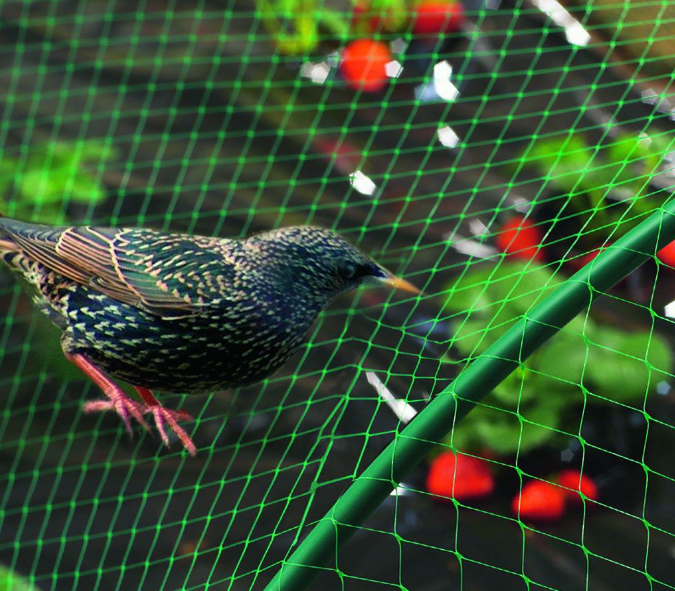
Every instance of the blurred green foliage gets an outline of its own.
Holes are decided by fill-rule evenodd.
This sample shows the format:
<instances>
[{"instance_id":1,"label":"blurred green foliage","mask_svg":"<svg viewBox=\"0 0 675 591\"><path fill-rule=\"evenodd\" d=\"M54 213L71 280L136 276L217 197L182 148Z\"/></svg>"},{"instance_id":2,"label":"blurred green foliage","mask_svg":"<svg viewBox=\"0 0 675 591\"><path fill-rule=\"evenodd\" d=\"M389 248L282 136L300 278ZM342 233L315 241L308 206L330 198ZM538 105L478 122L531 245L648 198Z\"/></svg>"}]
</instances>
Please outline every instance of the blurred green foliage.
<instances>
[{"instance_id":1,"label":"blurred green foliage","mask_svg":"<svg viewBox=\"0 0 675 591\"><path fill-rule=\"evenodd\" d=\"M0 591L40 591L38 587L33 584L25 578L19 575L11 569L0 564Z\"/></svg>"},{"instance_id":2,"label":"blurred green foliage","mask_svg":"<svg viewBox=\"0 0 675 591\"><path fill-rule=\"evenodd\" d=\"M354 0L345 3L342 10L325 6L316 0L256 0L257 14L272 36L276 46L281 52L290 55L301 55L311 53L316 49L321 37L332 36L343 43L352 38L362 37L368 29L360 26L364 21L377 22L381 30L390 32L402 30L407 25L411 4L411 0Z\"/></svg>"},{"instance_id":3,"label":"blurred green foliage","mask_svg":"<svg viewBox=\"0 0 675 591\"><path fill-rule=\"evenodd\" d=\"M644 399L667 375L673 365L673 355L666 339L650 331L630 331L598 323L590 314L577 317L549 343L543 346L520 366L518 370L498 386L486 403L473 410L456 428L452 437L452 444L463 450L487 447L499 453L525 452L549 441L561 430L579 431L570 427L574 413L579 414L583 404L602 404L604 400L641 407ZM448 287L445 311L454 313L451 322L454 333L452 344L466 360L482 353L563 280L544 267L521 261L507 261L497 265L485 265L466 273Z\"/></svg>"},{"instance_id":4,"label":"blurred green foliage","mask_svg":"<svg viewBox=\"0 0 675 591\"><path fill-rule=\"evenodd\" d=\"M27 153L21 157L1 156L0 161L0 213L28 221L56 224L61 224L67 222L65 208L68 202L74 202L95 204L104 199L106 192L96 167L116 156L115 149L94 140L74 143L50 142L30 146Z\"/></svg>"},{"instance_id":5,"label":"blurred green foliage","mask_svg":"<svg viewBox=\"0 0 675 591\"><path fill-rule=\"evenodd\" d=\"M591 145L582 134L573 134L563 137L539 138L522 156L524 166L537 171L550 187L570 198L559 215L569 215L573 212L581 218L577 221L586 235L595 230L601 232L593 237L596 241L611 235L616 238L626 233L640 221L637 216L651 211L662 204L666 193L654 187L653 178L665 170L664 162L671 149L673 138L667 138L663 135L632 134L624 133L598 145ZM632 214L627 218L624 214L628 205Z\"/></svg>"}]
</instances>

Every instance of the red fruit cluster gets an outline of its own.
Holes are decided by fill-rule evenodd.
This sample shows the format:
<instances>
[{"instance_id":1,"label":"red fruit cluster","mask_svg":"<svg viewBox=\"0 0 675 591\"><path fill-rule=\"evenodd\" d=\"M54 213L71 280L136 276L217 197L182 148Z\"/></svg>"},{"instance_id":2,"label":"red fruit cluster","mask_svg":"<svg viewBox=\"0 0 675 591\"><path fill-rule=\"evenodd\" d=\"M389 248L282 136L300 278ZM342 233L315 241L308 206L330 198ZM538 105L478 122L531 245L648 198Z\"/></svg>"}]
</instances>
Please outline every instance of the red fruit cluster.
<instances>
[{"instance_id":1,"label":"red fruit cluster","mask_svg":"<svg viewBox=\"0 0 675 591\"><path fill-rule=\"evenodd\" d=\"M446 451L438 455L433 461L427 477L427 490L432 494L443 497L454 498L460 501L480 498L490 495L494 490L494 480L488 463L480 459L450 451Z\"/></svg>"},{"instance_id":2,"label":"red fruit cluster","mask_svg":"<svg viewBox=\"0 0 675 591\"><path fill-rule=\"evenodd\" d=\"M554 480L555 484L537 480L527 482L513 500L511 507L514 514L523 520L541 522L557 521L564 515L567 505L582 506L584 498L593 501L598 500L598 488L591 478L574 469L561 471ZM464 501L482 498L494 493L495 484L490 465L484 460L447 450L434 458L427 476L426 487L428 492L436 496Z\"/></svg>"},{"instance_id":3,"label":"red fruit cluster","mask_svg":"<svg viewBox=\"0 0 675 591\"><path fill-rule=\"evenodd\" d=\"M542 230L531 221L526 219L521 216L514 216L505 222L496 237L496 245L503 252L514 258L530 260L542 261L544 258L542 247L543 234Z\"/></svg>"},{"instance_id":4,"label":"red fruit cluster","mask_svg":"<svg viewBox=\"0 0 675 591\"><path fill-rule=\"evenodd\" d=\"M375 93L385 87L387 81L386 64L393 60L388 47L385 43L369 38L363 38L350 42L343 51L340 66L341 74L349 86L356 90ZM464 11L462 5L454 0L423 0L416 7L410 17L413 34L422 36L439 35L458 31L464 23ZM397 27L401 22L405 22L407 15L399 15L371 8L366 0L357 3L354 9L352 27L356 32L367 35L380 33Z\"/></svg>"},{"instance_id":5,"label":"red fruit cluster","mask_svg":"<svg viewBox=\"0 0 675 591\"><path fill-rule=\"evenodd\" d=\"M598 490L596 485L588 476L582 475L579 471L570 469L560 473L556 479L557 485L542 481L531 481L526 483L519 494L512 501L512 512L521 519L541 522L558 520L563 516L567 503L579 506L584 504L580 493L590 500L598 500Z\"/></svg>"}]
</instances>

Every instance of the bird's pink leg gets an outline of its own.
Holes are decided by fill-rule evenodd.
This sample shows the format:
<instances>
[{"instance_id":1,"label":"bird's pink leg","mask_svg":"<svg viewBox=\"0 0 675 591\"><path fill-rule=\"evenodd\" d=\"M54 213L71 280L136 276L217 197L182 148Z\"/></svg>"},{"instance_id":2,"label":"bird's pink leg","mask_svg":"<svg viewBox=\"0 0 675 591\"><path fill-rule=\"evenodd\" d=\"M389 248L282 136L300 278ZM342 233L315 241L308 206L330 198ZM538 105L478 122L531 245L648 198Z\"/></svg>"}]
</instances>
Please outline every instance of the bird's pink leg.
<instances>
[{"instance_id":1,"label":"bird's pink leg","mask_svg":"<svg viewBox=\"0 0 675 591\"><path fill-rule=\"evenodd\" d=\"M116 384L82 354L66 354L66 358L83 371L103 392L108 400L98 400L87 402L83 407L84 412L90 413L113 410L121 417L129 434L132 434L130 417L132 417L142 425L149 432L149 426L142 416L145 409L142 405L129 398L120 387Z\"/></svg>"},{"instance_id":2,"label":"bird's pink leg","mask_svg":"<svg viewBox=\"0 0 675 591\"><path fill-rule=\"evenodd\" d=\"M142 414L152 413L163 441L167 447L169 443L165 428L165 423L171 427L190 454L196 456L196 447L184 430L177 424L177 420L192 420L191 416L184 411L172 411L161 406L150 390L143 387L133 386L146 404L142 404L128 397L122 389L109 378L85 356L81 354L66 354L66 358L82 370L103 392L108 399L90 401L84 404L83 409L85 413L92 413L113 410L121 417L129 434L132 435L131 418L139 422L149 432L149 427Z\"/></svg>"},{"instance_id":3,"label":"bird's pink leg","mask_svg":"<svg viewBox=\"0 0 675 591\"><path fill-rule=\"evenodd\" d=\"M156 425L164 444L168 447L169 443L165 428L165 423L169 425L181 442L185 448L192 456L196 456L196 448L191 439L183 429L177 424L177 420L185 420L190 421L194 419L186 412L182 410L176 411L169 410L162 406L149 389L139 386L134 386L135 389L147 405L143 409L145 413L149 413L153 415Z\"/></svg>"}]
</instances>

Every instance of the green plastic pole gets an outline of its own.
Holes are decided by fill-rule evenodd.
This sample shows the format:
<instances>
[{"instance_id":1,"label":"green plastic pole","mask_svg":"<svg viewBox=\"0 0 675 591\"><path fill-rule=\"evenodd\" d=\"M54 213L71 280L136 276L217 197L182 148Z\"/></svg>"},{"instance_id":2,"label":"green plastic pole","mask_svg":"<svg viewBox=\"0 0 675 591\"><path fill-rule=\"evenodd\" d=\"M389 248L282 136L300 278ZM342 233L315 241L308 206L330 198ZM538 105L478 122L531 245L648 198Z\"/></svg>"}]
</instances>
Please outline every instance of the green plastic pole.
<instances>
[{"instance_id":1,"label":"green plastic pole","mask_svg":"<svg viewBox=\"0 0 675 591\"><path fill-rule=\"evenodd\" d=\"M588 306L597 297L654 255L659 248L675 239L675 200L672 200L616 242L563 284L515 325L459 375L449 387L436 396L380 454L340 497L329 512L319 521L290 557L283 561L280 569L265 591L299 591L306 589L328 559L336 557L338 549L370 514L386 499L405 475L415 466L449 433L453 426L539 347Z\"/></svg>"}]
</instances>

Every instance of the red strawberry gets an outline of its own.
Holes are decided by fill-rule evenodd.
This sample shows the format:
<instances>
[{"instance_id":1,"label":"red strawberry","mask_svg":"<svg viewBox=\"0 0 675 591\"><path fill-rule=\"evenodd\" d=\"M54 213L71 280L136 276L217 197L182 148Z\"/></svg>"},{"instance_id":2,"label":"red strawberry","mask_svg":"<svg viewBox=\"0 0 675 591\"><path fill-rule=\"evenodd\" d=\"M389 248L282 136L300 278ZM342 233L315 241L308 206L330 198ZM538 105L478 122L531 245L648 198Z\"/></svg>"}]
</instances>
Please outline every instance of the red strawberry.
<instances>
[{"instance_id":1,"label":"red strawberry","mask_svg":"<svg viewBox=\"0 0 675 591\"><path fill-rule=\"evenodd\" d=\"M675 240L661 249L657 253L657 258L663 263L671 267L675 267Z\"/></svg>"},{"instance_id":2,"label":"red strawberry","mask_svg":"<svg viewBox=\"0 0 675 591\"><path fill-rule=\"evenodd\" d=\"M524 485L521 492L513 498L512 507L513 513L520 516L520 518L535 521L554 521L560 519L564 513L566 496L561 488L547 482L539 481L530 481Z\"/></svg>"},{"instance_id":3,"label":"red strawberry","mask_svg":"<svg viewBox=\"0 0 675 591\"><path fill-rule=\"evenodd\" d=\"M370 39L359 39L348 44L343 51L340 66L343 77L352 88L369 92L375 92L382 89L387 83L386 64L393 60L388 46L384 43Z\"/></svg>"},{"instance_id":4,"label":"red strawberry","mask_svg":"<svg viewBox=\"0 0 675 591\"><path fill-rule=\"evenodd\" d=\"M417 7L413 16L412 31L418 35L436 35L446 33L451 33L459 30L464 22L464 10L462 4L458 2L438 0L423 0Z\"/></svg>"},{"instance_id":5,"label":"red strawberry","mask_svg":"<svg viewBox=\"0 0 675 591\"><path fill-rule=\"evenodd\" d=\"M543 236L541 229L530 221L520 216L515 216L505 222L496 238L496 245L502 251L514 257L529 260L533 259L539 261L543 260L543 252L540 247Z\"/></svg>"},{"instance_id":6,"label":"red strawberry","mask_svg":"<svg viewBox=\"0 0 675 591\"><path fill-rule=\"evenodd\" d=\"M491 494L494 490L494 480L488 464L479 459L450 451L446 451L438 455L433 461L428 474L426 483L428 491L432 494L445 497L453 497L459 501L483 497Z\"/></svg>"},{"instance_id":7,"label":"red strawberry","mask_svg":"<svg viewBox=\"0 0 675 591\"><path fill-rule=\"evenodd\" d=\"M589 499L594 501L598 499L598 488L594 481L589 477L581 474L578 470L568 469L561 472L556 479L557 483L564 487L563 493L569 501L576 505L582 505L583 502L579 492Z\"/></svg>"}]
</instances>

